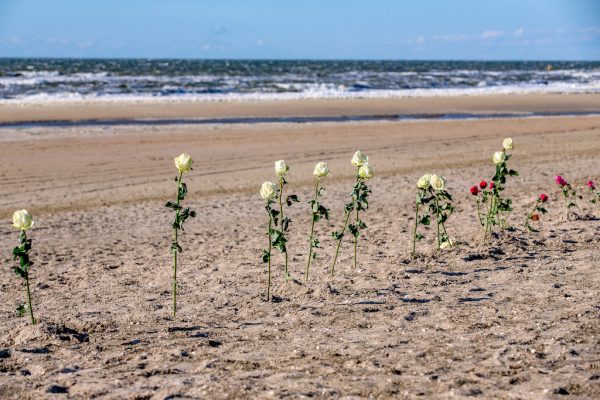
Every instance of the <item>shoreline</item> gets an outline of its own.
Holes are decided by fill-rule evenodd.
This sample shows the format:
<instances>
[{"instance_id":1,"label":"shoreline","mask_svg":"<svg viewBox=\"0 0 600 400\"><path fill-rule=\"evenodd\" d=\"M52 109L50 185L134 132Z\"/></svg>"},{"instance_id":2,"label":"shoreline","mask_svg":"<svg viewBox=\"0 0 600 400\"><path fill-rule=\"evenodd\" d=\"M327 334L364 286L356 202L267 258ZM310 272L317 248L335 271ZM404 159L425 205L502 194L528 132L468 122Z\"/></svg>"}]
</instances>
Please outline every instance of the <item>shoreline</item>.
<instances>
[{"instance_id":1,"label":"shoreline","mask_svg":"<svg viewBox=\"0 0 600 400\"><path fill-rule=\"evenodd\" d=\"M386 98L327 99L234 101L212 102L207 101L149 102L119 101L81 101L65 103L0 104L0 123L11 123L45 121L67 121L125 119L259 118L281 118L339 116L434 114L454 114L569 113L582 112L591 113L600 112L600 93L581 94L515 94L480 96Z\"/></svg>"},{"instance_id":2,"label":"shoreline","mask_svg":"<svg viewBox=\"0 0 600 400\"><path fill-rule=\"evenodd\" d=\"M158 126L181 125L199 125L278 124L339 123L362 122L392 122L415 121L449 121L472 120L493 120L539 118L582 117L593 117L600 116L600 111L584 112L566 111L568 112L541 112L519 113L469 113L429 114L357 115L323 116L273 117L250 117L182 119L99 119L31 121L9 122L0 122L0 129L51 128L98 127L132 126Z\"/></svg>"}]
</instances>

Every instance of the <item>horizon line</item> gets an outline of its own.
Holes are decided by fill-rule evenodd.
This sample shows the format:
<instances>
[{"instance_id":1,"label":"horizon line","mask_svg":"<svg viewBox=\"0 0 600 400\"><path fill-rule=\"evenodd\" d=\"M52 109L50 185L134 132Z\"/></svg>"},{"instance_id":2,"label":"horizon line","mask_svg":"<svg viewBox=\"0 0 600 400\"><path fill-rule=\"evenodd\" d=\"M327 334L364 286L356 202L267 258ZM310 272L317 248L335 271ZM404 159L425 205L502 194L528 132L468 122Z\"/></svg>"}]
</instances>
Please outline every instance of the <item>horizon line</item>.
<instances>
[{"instance_id":1,"label":"horizon line","mask_svg":"<svg viewBox=\"0 0 600 400\"><path fill-rule=\"evenodd\" d=\"M340 58L265 58L261 57L257 58L236 57L226 58L173 57L88 57L84 56L80 57L68 56L0 56L0 60L18 59L27 60L45 59L54 60L154 60L159 61L163 60L194 61L310 61L329 61L333 62L338 61L344 61L355 62L359 61L370 62L396 62L400 61L419 62L430 62L434 61L445 62L553 62L557 63L566 62L600 62L600 59L499 59L476 59L458 58L456 59L436 58Z\"/></svg>"}]
</instances>

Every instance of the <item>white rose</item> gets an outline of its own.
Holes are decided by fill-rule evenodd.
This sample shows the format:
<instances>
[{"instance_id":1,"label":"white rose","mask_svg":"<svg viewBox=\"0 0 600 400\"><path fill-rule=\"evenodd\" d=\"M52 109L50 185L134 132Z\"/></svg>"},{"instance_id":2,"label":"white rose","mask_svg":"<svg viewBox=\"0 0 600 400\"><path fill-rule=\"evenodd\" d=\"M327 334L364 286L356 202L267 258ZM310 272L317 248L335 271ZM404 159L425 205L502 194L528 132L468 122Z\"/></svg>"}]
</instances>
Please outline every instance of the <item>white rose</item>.
<instances>
[{"instance_id":1,"label":"white rose","mask_svg":"<svg viewBox=\"0 0 600 400\"><path fill-rule=\"evenodd\" d=\"M494 164L500 164L506 161L506 155L504 151L498 151L493 154L493 160Z\"/></svg>"},{"instance_id":2,"label":"white rose","mask_svg":"<svg viewBox=\"0 0 600 400\"><path fill-rule=\"evenodd\" d=\"M359 167L368 162L368 157L359 150L357 151L356 151L352 158L351 162L353 166Z\"/></svg>"},{"instance_id":3,"label":"white rose","mask_svg":"<svg viewBox=\"0 0 600 400\"><path fill-rule=\"evenodd\" d=\"M318 178L326 177L329 173L329 170L328 165L324 162L320 162L316 164L313 175Z\"/></svg>"},{"instance_id":4,"label":"white rose","mask_svg":"<svg viewBox=\"0 0 600 400\"><path fill-rule=\"evenodd\" d=\"M417 184L417 188L419 188L425 190L429 188L430 186L430 180L432 175L430 174L425 174L418 180Z\"/></svg>"},{"instance_id":5,"label":"white rose","mask_svg":"<svg viewBox=\"0 0 600 400\"><path fill-rule=\"evenodd\" d=\"M22 209L14 212L12 216L12 220L13 224L12 226L23 231L25 231L33 227L34 223L32 217L26 209Z\"/></svg>"},{"instance_id":6,"label":"white rose","mask_svg":"<svg viewBox=\"0 0 600 400\"><path fill-rule=\"evenodd\" d=\"M443 190L445 185L445 178L434 174L435 175L431 175L430 179L430 183L431 187L435 190Z\"/></svg>"},{"instance_id":7,"label":"white rose","mask_svg":"<svg viewBox=\"0 0 600 400\"><path fill-rule=\"evenodd\" d=\"M275 184L267 181L263 183L261 187L260 194L263 199L268 200L272 199L275 197L277 192L277 188Z\"/></svg>"},{"instance_id":8,"label":"white rose","mask_svg":"<svg viewBox=\"0 0 600 400\"><path fill-rule=\"evenodd\" d=\"M455 243L456 242L452 239L448 238L448 239L444 241L440 244L440 248L442 249L446 249L449 248L454 247Z\"/></svg>"},{"instance_id":9,"label":"white rose","mask_svg":"<svg viewBox=\"0 0 600 400\"><path fill-rule=\"evenodd\" d=\"M505 138L503 141L503 148L506 150L512 150L514 147L512 138Z\"/></svg>"},{"instance_id":10,"label":"white rose","mask_svg":"<svg viewBox=\"0 0 600 400\"><path fill-rule=\"evenodd\" d=\"M288 172L289 171L289 167L284 160L279 160L275 162L275 171L277 176L281 177L285 176Z\"/></svg>"},{"instance_id":11,"label":"white rose","mask_svg":"<svg viewBox=\"0 0 600 400\"><path fill-rule=\"evenodd\" d=\"M185 153L183 153L174 159L175 165L178 170L180 173L184 173L190 171L193 163L193 161L190 155Z\"/></svg>"},{"instance_id":12,"label":"white rose","mask_svg":"<svg viewBox=\"0 0 600 400\"><path fill-rule=\"evenodd\" d=\"M358 176L363 179L369 179L373 177L374 173L368 162L366 162L359 168L358 172Z\"/></svg>"}]
</instances>

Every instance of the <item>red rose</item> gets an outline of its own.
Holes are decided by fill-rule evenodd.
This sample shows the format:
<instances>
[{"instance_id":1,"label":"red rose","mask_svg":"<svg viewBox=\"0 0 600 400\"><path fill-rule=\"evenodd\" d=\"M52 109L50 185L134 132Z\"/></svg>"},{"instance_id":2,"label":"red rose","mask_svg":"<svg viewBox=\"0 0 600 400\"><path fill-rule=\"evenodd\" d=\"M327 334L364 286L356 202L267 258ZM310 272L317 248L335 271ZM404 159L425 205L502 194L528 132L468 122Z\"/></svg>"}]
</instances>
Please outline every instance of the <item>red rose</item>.
<instances>
[{"instance_id":1,"label":"red rose","mask_svg":"<svg viewBox=\"0 0 600 400\"><path fill-rule=\"evenodd\" d=\"M484 180L482 180L479 185L481 189L485 189L487 186L487 182Z\"/></svg>"},{"instance_id":2,"label":"red rose","mask_svg":"<svg viewBox=\"0 0 600 400\"><path fill-rule=\"evenodd\" d=\"M489 186L491 190L492 189L495 187L494 182L491 182Z\"/></svg>"},{"instance_id":3,"label":"red rose","mask_svg":"<svg viewBox=\"0 0 600 400\"><path fill-rule=\"evenodd\" d=\"M548 198L548 196L547 195L542 193L539 197L539 200L543 203L547 202Z\"/></svg>"},{"instance_id":4,"label":"red rose","mask_svg":"<svg viewBox=\"0 0 600 400\"><path fill-rule=\"evenodd\" d=\"M472 186L470 189L470 193L475 196L479 193L479 190L477 186Z\"/></svg>"},{"instance_id":5,"label":"red rose","mask_svg":"<svg viewBox=\"0 0 600 400\"><path fill-rule=\"evenodd\" d=\"M590 189L595 190L595 186L593 181L591 180L589 180L586 184Z\"/></svg>"}]
</instances>

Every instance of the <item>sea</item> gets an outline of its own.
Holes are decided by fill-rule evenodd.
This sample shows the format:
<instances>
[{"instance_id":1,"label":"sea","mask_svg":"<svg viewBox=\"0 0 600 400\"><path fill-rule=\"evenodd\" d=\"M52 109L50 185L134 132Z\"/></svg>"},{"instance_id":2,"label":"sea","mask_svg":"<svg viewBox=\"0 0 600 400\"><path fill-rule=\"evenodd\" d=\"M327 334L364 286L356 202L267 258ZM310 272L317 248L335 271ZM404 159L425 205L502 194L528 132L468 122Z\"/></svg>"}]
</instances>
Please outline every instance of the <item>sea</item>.
<instances>
[{"instance_id":1,"label":"sea","mask_svg":"<svg viewBox=\"0 0 600 400\"><path fill-rule=\"evenodd\" d=\"M171 59L29 59L0 58L0 103L54 102L83 100L188 101L275 100L334 98L411 97L537 93L600 93L600 61L583 62L579 61L399 61L309 60L193 60Z\"/></svg>"}]
</instances>

